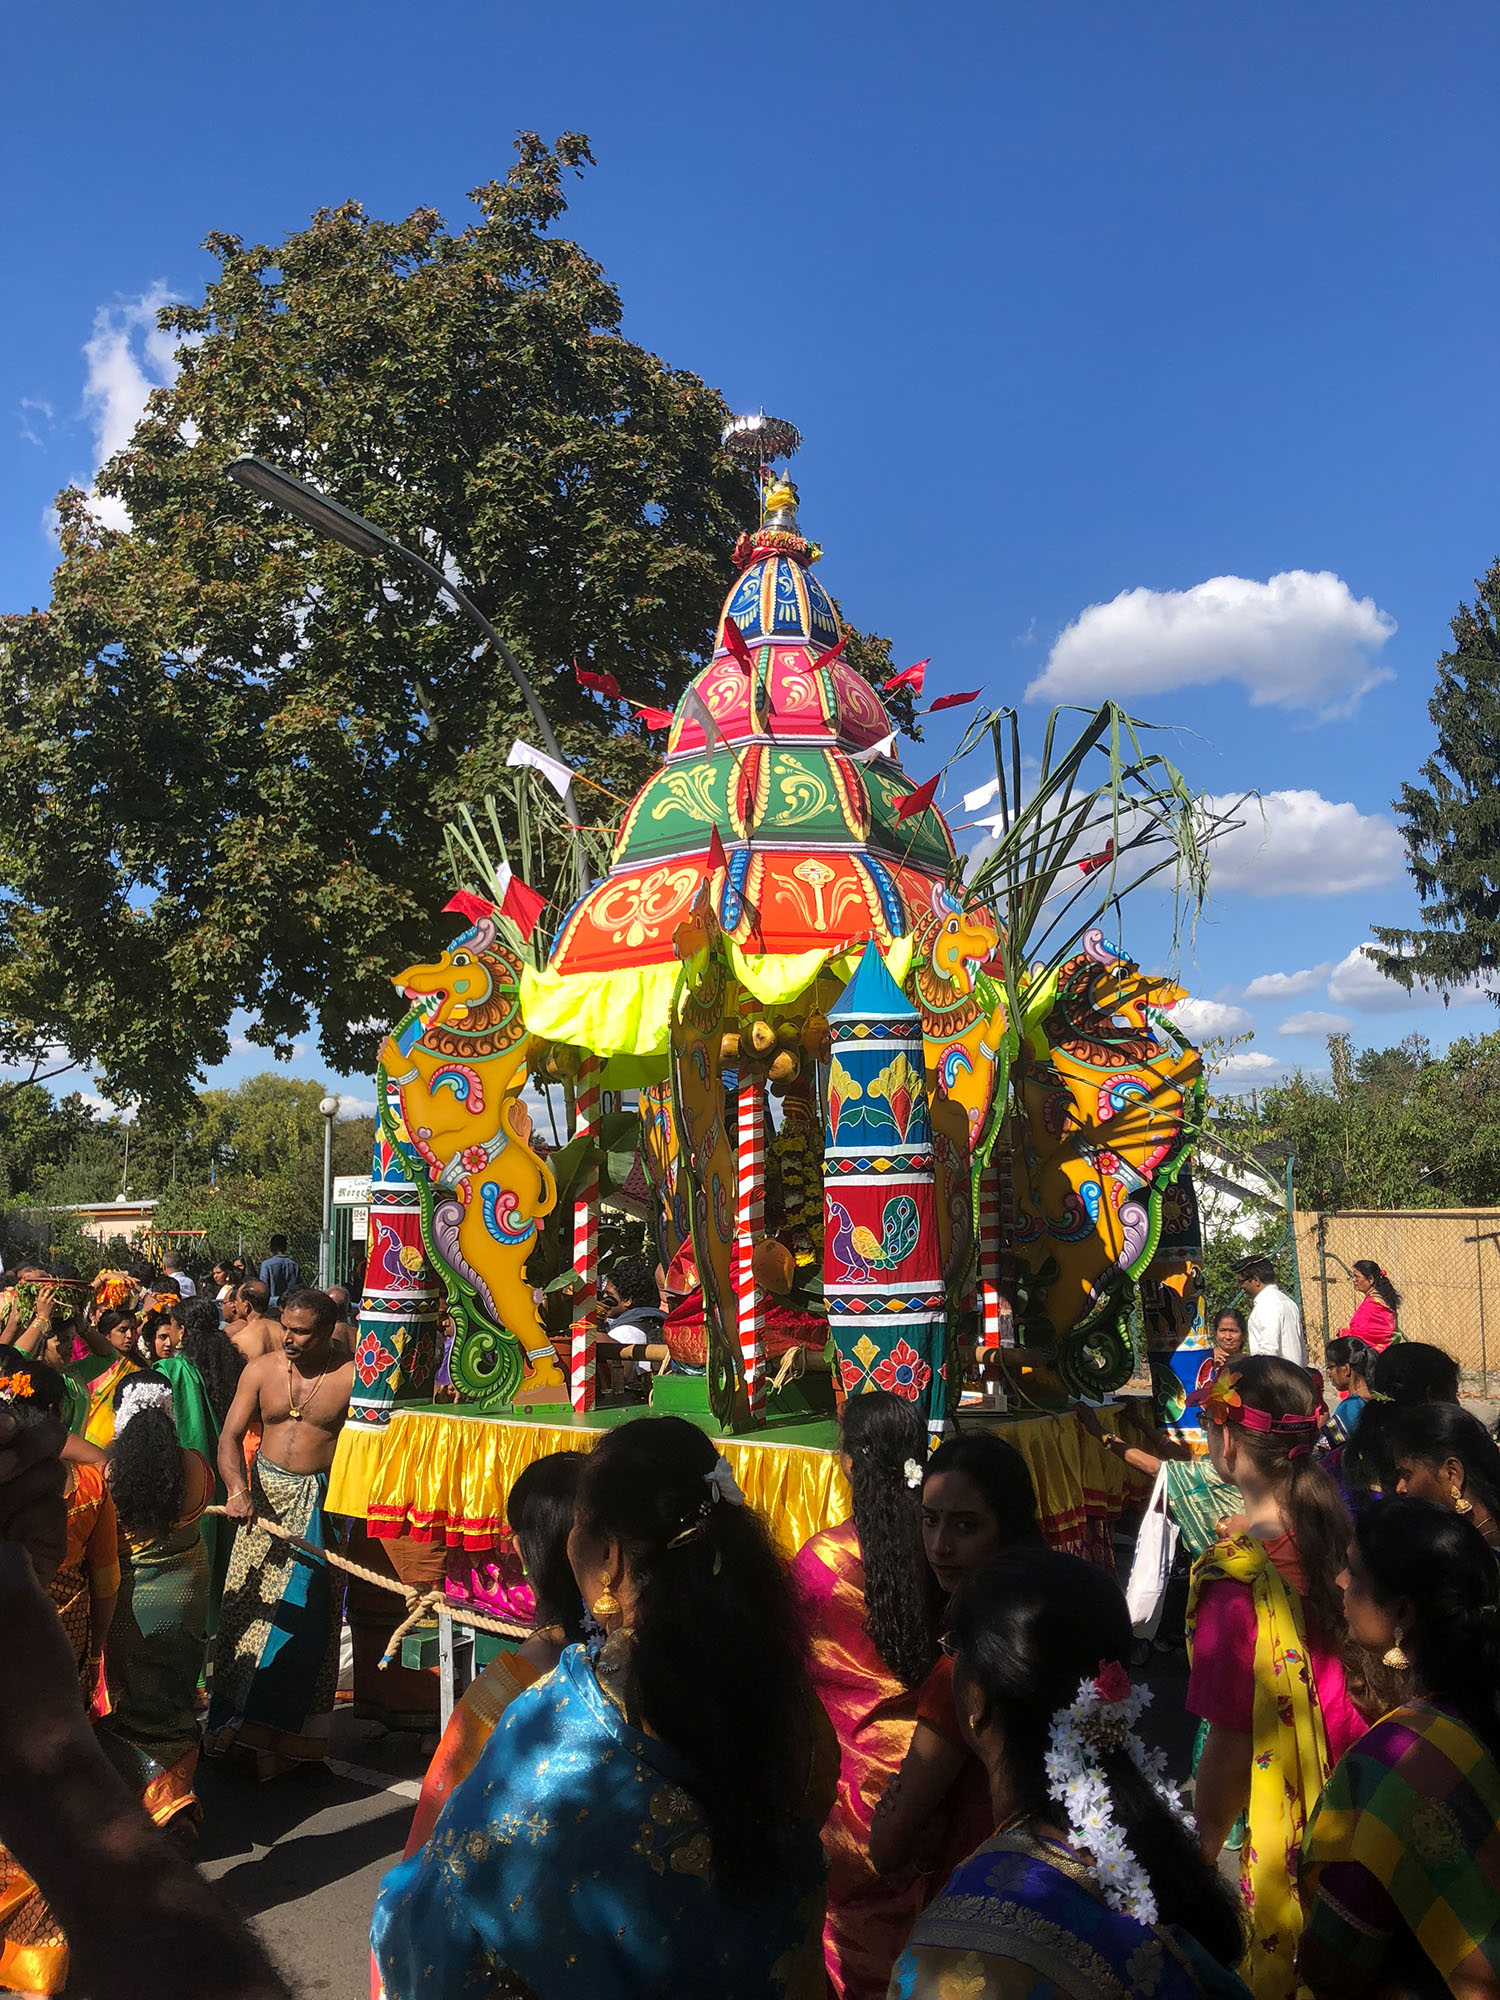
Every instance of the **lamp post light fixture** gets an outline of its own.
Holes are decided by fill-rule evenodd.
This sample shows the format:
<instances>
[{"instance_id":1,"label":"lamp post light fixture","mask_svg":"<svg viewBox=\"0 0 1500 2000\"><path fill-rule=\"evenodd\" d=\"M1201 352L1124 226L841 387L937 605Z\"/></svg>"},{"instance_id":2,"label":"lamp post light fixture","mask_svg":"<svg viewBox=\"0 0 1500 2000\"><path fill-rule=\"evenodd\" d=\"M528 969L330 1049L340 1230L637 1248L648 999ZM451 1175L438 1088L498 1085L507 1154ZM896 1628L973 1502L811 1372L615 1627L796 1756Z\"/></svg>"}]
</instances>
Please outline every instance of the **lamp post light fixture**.
<instances>
[{"instance_id":1,"label":"lamp post light fixture","mask_svg":"<svg viewBox=\"0 0 1500 2000\"><path fill-rule=\"evenodd\" d=\"M341 1105L337 1095L329 1094L321 1098L318 1109L324 1120L323 1185L318 1284L320 1290L326 1291L333 1280L331 1265L332 1247L332 1197L333 1193L332 1142L333 1124Z\"/></svg>"},{"instance_id":2,"label":"lamp post light fixture","mask_svg":"<svg viewBox=\"0 0 1500 2000\"><path fill-rule=\"evenodd\" d=\"M325 537L368 559L393 561L410 565L446 594L479 627L506 666L525 701L546 752L560 764L565 762L549 721L527 674L503 639L466 592L454 583L443 571L346 506L279 467L252 454L243 454L228 462L227 475L260 498ZM571 783L564 798L581 889L589 887L592 880L579 831L579 814Z\"/></svg>"}]
</instances>

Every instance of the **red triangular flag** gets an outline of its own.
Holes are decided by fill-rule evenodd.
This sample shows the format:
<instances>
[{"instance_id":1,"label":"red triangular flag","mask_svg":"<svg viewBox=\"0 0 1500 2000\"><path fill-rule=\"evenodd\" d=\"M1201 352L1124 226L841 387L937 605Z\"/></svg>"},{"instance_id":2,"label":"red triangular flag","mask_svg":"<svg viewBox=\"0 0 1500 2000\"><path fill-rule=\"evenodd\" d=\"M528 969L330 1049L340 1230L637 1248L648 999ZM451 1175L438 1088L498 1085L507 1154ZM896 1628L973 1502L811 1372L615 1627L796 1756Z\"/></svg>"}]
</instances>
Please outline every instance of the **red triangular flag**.
<instances>
[{"instance_id":1,"label":"red triangular flag","mask_svg":"<svg viewBox=\"0 0 1500 2000\"><path fill-rule=\"evenodd\" d=\"M745 673L753 671L754 661L747 644L735 620L725 616L723 631L723 644Z\"/></svg>"},{"instance_id":2,"label":"red triangular flag","mask_svg":"<svg viewBox=\"0 0 1500 2000\"><path fill-rule=\"evenodd\" d=\"M927 809L932 805L940 779L940 774L898 801L896 809L896 816L898 823Z\"/></svg>"},{"instance_id":3,"label":"red triangular flag","mask_svg":"<svg viewBox=\"0 0 1500 2000\"><path fill-rule=\"evenodd\" d=\"M674 711L633 703L639 716L649 730L659 730L669 728L674 720Z\"/></svg>"},{"instance_id":4,"label":"red triangular flag","mask_svg":"<svg viewBox=\"0 0 1500 2000\"><path fill-rule=\"evenodd\" d=\"M463 915L472 923L477 923L493 914L494 904L468 890L460 890L453 895L443 907L443 913L455 912Z\"/></svg>"},{"instance_id":5,"label":"red triangular flag","mask_svg":"<svg viewBox=\"0 0 1500 2000\"><path fill-rule=\"evenodd\" d=\"M1112 838L1107 841L1105 849L1100 853L1081 859L1078 865L1081 872L1087 875L1111 863L1115 857L1115 845Z\"/></svg>"},{"instance_id":6,"label":"red triangular flag","mask_svg":"<svg viewBox=\"0 0 1500 2000\"><path fill-rule=\"evenodd\" d=\"M942 696L935 699L926 709L925 713L934 713L941 710L971 703L977 699L982 690L975 690Z\"/></svg>"},{"instance_id":7,"label":"red triangular flag","mask_svg":"<svg viewBox=\"0 0 1500 2000\"><path fill-rule=\"evenodd\" d=\"M513 872L505 889L501 905L502 912L515 923L524 940L529 940L546 905L546 898L531 888Z\"/></svg>"},{"instance_id":8,"label":"red triangular flag","mask_svg":"<svg viewBox=\"0 0 1500 2000\"><path fill-rule=\"evenodd\" d=\"M707 847L706 864L708 872L727 869L727 856L718 827L715 825L711 828Z\"/></svg>"},{"instance_id":9,"label":"red triangular flag","mask_svg":"<svg viewBox=\"0 0 1500 2000\"><path fill-rule=\"evenodd\" d=\"M852 628L848 628L834 646L821 654L813 661L812 670L817 671L828 667L841 658L848 640L852 632Z\"/></svg>"},{"instance_id":10,"label":"red triangular flag","mask_svg":"<svg viewBox=\"0 0 1500 2000\"><path fill-rule=\"evenodd\" d=\"M915 694L921 694L925 677L925 669L930 659L923 659L882 683L882 691L892 691L909 686Z\"/></svg>"},{"instance_id":11,"label":"red triangular flag","mask_svg":"<svg viewBox=\"0 0 1500 2000\"><path fill-rule=\"evenodd\" d=\"M580 668L575 657L574 664L575 675L579 685L600 693L612 700L620 700L620 692L617 680L612 674L602 674Z\"/></svg>"}]
</instances>

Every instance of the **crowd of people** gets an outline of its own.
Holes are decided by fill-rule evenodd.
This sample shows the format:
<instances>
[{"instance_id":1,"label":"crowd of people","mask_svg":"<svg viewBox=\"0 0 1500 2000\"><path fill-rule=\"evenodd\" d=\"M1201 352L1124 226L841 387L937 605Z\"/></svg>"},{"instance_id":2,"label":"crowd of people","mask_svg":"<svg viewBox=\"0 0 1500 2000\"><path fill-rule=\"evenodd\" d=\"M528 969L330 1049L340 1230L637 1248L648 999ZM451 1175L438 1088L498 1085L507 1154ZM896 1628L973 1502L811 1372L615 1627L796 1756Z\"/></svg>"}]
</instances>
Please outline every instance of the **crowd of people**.
<instances>
[{"instance_id":1,"label":"crowd of people","mask_svg":"<svg viewBox=\"0 0 1500 2000\"><path fill-rule=\"evenodd\" d=\"M193 1783L202 1751L246 1757L260 1776L321 1765L334 1702L341 1595L320 1552L337 1533L320 1506L353 1382L348 1300L303 1287L276 1242L259 1277L219 1265L207 1297L170 1253L159 1266L101 1273L91 1286L53 1278L41 1264L20 1265L0 1290L0 1414L16 1424L56 1430L64 1543L42 1576L57 1617L84 1715L111 1769L154 1824L184 1844L202 1816ZM54 1900L9 1846L0 1849L0 1989L51 1994L68 1987L71 1940Z\"/></svg>"},{"instance_id":2,"label":"crowd of people","mask_svg":"<svg viewBox=\"0 0 1500 2000\"><path fill-rule=\"evenodd\" d=\"M998 1433L965 1429L932 1451L914 1405L880 1392L844 1404L840 1455L852 1513L786 1559L707 1434L679 1418L642 1416L528 1466L506 1502L534 1607L531 1637L489 1664L457 1706L423 1782L404 1857L381 1884L371 1931L371 1990L397 2000L466 1992L537 1996L955 2000L1051 1994L1177 1996L1500 1995L1500 1445L1460 1402L1457 1366L1439 1349L1399 1339L1394 1287L1371 1265L1361 1311L1329 1353L1329 1382L1308 1368L1295 1306L1270 1273L1252 1274L1251 1313L1221 1312L1189 1403L1201 1420L1207 1453L1113 1441L1140 1471L1161 1474L1190 1553L1187 1708L1200 1724L1195 1779L1178 1785L1146 1742L1130 1612L1111 1572L1046 1547L1027 1463ZM0 1394L0 1489L18 1411L66 1417L67 1532L48 1573L56 1626L110 1764L161 1830L189 1818L198 1744L250 1753L266 1771L319 1755L318 1704L329 1700L338 1593L326 1567L292 1554L325 1536L326 1471L349 1387L345 1302L290 1289L276 1308L245 1278L224 1299L167 1305L176 1349L140 1354L74 1326L85 1353L56 1367L70 1330L11 1325ZM5 1954L60 1941L70 1917L38 1875L26 1927L5 1930ZM277 1991L251 1953L242 1992ZM219 1541L202 1533L213 1493L225 1496ZM110 1375L111 1441L98 1434L102 1375ZM610 1279L623 1310L636 1286L629 1271ZM206 1732L198 1695L211 1660Z\"/></svg>"}]
</instances>

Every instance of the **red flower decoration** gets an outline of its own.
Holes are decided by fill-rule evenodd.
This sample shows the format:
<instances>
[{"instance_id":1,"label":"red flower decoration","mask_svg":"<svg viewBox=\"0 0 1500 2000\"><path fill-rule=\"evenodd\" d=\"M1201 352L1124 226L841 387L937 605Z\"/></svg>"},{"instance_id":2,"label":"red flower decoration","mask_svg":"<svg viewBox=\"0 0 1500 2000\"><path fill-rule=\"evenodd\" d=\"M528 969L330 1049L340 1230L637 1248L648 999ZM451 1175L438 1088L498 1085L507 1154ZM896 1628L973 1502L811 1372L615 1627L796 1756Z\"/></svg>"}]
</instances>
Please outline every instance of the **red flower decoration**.
<instances>
[{"instance_id":1,"label":"red flower decoration","mask_svg":"<svg viewBox=\"0 0 1500 2000\"><path fill-rule=\"evenodd\" d=\"M460 1157L462 1165L472 1173L482 1171L489 1163L489 1155L483 1147L474 1146L464 1150Z\"/></svg>"},{"instance_id":2,"label":"red flower decoration","mask_svg":"<svg viewBox=\"0 0 1500 2000\"><path fill-rule=\"evenodd\" d=\"M1094 1684L1095 1690L1101 1699L1110 1703L1118 1703L1127 1699L1131 1692L1131 1684L1128 1673L1118 1661L1101 1662Z\"/></svg>"},{"instance_id":3,"label":"red flower decoration","mask_svg":"<svg viewBox=\"0 0 1500 2000\"><path fill-rule=\"evenodd\" d=\"M355 1371L363 1387L368 1389L389 1369L395 1365L397 1358L372 1329L366 1332L361 1339L354 1357Z\"/></svg>"},{"instance_id":4,"label":"red flower decoration","mask_svg":"<svg viewBox=\"0 0 1500 2000\"><path fill-rule=\"evenodd\" d=\"M931 1380L932 1370L903 1338L898 1341L888 1357L881 1360L872 1371L873 1378L880 1388L915 1402Z\"/></svg>"}]
</instances>

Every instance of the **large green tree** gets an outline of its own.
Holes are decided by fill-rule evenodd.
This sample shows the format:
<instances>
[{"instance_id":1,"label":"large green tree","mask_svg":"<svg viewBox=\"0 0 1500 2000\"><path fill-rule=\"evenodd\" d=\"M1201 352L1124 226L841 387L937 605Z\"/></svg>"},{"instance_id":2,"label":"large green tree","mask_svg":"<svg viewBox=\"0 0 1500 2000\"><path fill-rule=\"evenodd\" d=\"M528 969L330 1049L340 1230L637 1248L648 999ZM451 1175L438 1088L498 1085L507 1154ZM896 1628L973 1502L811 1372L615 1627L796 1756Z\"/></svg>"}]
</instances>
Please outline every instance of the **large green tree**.
<instances>
[{"instance_id":1,"label":"large green tree","mask_svg":"<svg viewBox=\"0 0 1500 2000\"><path fill-rule=\"evenodd\" d=\"M1419 929L1376 928L1375 935L1385 949L1374 954L1382 970L1409 989L1418 979L1445 988L1500 971L1500 562L1499 558L1476 584L1475 602L1461 605L1451 623L1454 646L1439 658L1437 685L1428 710L1438 738L1436 751L1420 769L1421 784L1405 783L1396 806L1408 852L1408 866L1423 905Z\"/></svg>"},{"instance_id":2,"label":"large green tree","mask_svg":"<svg viewBox=\"0 0 1500 2000\"><path fill-rule=\"evenodd\" d=\"M726 409L719 394L623 337L620 298L596 262L551 229L564 209L563 176L591 158L578 134L549 145L524 134L508 176L474 191L479 221L455 233L429 208L389 224L346 202L274 247L211 236L219 271L201 301L162 314L182 340L176 383L155 392L127 448L103 469L98 486L129 509L130 533L101 528L81 492L60 498L61 561L49 611L5 621L0 649L0 1058L59 1044L96 1071L107 1096L183 1105L191 1076L227 1054L229 1022L248 1009L251 1037L282 1053L317 1019L323 1055L340 1074L367 1069L391 1006L389 971L433 947L432 915L446 898L440 830L445 813L491 788L515 736L535 734L513 680L449 602L409 572L375 565L277 515L224 477L229 459L250 450L321 486L462 579L535 680L567 757L622 802L654 767L659 751L623 707L578 686L574 657L644 703L669 703L704 656L738 531L756 516L754 484L719 445ZM884 642L860 642L849 655L872 677L888 669ZM580 794L605 822L621 809L592 789ZM566 895L560 855L542 889Z\"/></svg>"},{"instance_id":3,"label":"large green tree","mask_svg":"<svg viewBox=\"0 0 1500 2000\"><path fill-rule=\"evenodd\" d=\"M0 1096L0 1198L31 1193L62 1169L82 1143L95 1138L99 1131L94 1110L76 1092L59 1101L40 1083L26 1083Z\"/></svg>"},{"instance_id":4,"label":"large green tree","mask_svg":"<svg viewBox=\"0 0 1500 2000\"><path fill-rule=\"evenodd\" d=\"M1270 1162L1273 1177L1290 1152L1299 1207L1314 1210L1489 1205L1500 1185L1500 1033L1458 1039L1439 1057L1422 1036L1411 1036L1395 1047L1354 1051L1343 1036L1332 1038L1332 1074L1326 1079L1301 1075L1248 1099L1220 1099L1214 1106L1214 1127L1236 1150Z\"/></svg>"}]
</instances>

